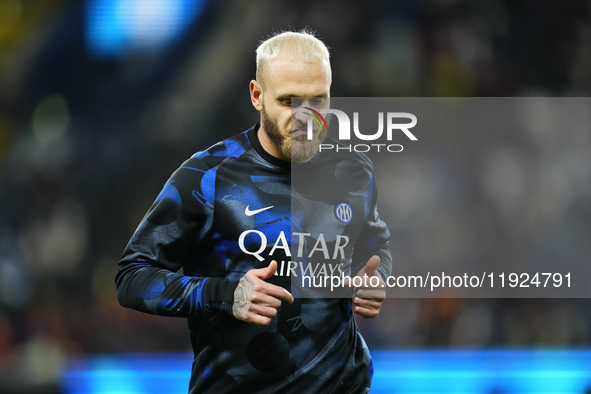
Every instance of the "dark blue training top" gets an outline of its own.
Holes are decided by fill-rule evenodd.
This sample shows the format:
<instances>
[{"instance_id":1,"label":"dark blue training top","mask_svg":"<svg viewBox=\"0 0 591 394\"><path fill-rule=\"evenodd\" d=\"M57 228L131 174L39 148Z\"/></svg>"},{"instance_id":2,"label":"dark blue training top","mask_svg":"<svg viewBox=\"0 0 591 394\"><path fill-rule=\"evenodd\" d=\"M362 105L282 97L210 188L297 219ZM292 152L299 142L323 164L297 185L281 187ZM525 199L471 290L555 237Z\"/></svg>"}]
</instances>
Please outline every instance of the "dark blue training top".
<instances>
[{"instance_id":1,"label":"dark blue training top","mask_svg":"<svg viewBox=\"0 0 591 394\"><path fill-rule=\"evenodd\" d=\"M391 256L388 247L389 231L379 218L376 207L377 192L373 166L365 155L341 151L321 152L308 163L297 165L272 157L262 147L257 137L258 124L247 131L195 154L173 174L142 221L125 249L116 279L118 297L122 306L157 315L187 317L195 356L189 393L365 393L369 391L373 370L370 354L352 316L350 298L311 297L302 283L302 274L337 275L357 273L374 253L382 257L378 271L383 278L390 274ZM239 279L250 269L266 267L273 259L278 262L277 274L268 281L284 287L296 297L292 305L284 302L268 326L262 327L237 320L232 314L233 294ZM176 273L183 267L183 275Z\"/></svg>"}]
</instances>

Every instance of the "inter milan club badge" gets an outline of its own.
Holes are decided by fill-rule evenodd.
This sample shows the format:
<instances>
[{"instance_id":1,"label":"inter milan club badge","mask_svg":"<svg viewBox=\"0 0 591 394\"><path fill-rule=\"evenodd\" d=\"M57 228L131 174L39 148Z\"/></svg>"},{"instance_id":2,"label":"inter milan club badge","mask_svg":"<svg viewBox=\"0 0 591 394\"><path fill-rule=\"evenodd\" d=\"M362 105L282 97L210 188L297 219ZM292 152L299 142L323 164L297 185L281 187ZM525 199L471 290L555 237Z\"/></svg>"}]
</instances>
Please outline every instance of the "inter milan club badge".
<instances>
[{"instance_id":1,"label":"inter milan club badge","mask_svg":"<svg viewBox=\"0 0 591 394\"><path fill-rule=\"evenodd\" d=\"M338 204L337 204L335 208L335 215L338 220L343 223L346 224L350 223L352 219L353 215L353 213L351 205L346 202L342 202Z\"/></svg>"}]
</instances>

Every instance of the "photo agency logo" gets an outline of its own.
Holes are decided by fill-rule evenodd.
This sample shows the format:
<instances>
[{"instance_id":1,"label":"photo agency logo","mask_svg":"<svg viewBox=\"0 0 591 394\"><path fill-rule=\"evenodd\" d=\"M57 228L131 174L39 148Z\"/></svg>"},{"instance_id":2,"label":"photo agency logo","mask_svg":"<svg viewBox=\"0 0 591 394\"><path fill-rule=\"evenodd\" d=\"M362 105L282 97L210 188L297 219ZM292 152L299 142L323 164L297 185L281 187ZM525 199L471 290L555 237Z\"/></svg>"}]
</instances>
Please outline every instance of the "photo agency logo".
<instances>
[{"instance_id":1,"label":"photo agency logo","mask_svg":"<svg viewBox=\"0 0 591 394\"><path fill-rule=\"evenodd\" d=\"M353 112L353 135L351 132L351 122L349 116L343 111L332 108L328 108L316 110L309 107L302 107L311 112L303 112L310 116L307 123L307 138L312 141L315 121L322 130L323 126L328 132L328 123L323 115L335 115L338 125L338 140L345 145L343 146L326 143L320 144L319 151L328 150L344 151L365 153L370 151L381 152L383 151L395 153L403 151L403 145L396 143L392 143L394 137L398 132L402 132L406 137L412 141L417 141L416 136L409 130L417 124L417 117L411 113L405 112L378 112L378 130L372 134L363 133L360 129L359 122L360 117L358 112ZM351 143L355 140L352 135L358 140L363 141L363 143ZM384 127L385 129L385 139L384 136Z\"/></svg>"}]
</instances>

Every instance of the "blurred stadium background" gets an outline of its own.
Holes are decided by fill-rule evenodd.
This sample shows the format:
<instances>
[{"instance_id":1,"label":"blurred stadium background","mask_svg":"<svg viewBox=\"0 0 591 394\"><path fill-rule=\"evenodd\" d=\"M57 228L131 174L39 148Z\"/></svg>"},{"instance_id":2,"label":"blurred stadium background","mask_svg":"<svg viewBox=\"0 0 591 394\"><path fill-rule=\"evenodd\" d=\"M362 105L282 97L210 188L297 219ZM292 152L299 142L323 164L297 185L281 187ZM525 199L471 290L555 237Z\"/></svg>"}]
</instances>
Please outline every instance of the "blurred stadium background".
<instances>
[{"instance_id":1,"label":"blurred stadium background","mask_svg":"<svg viewBox=\"0 0 591 394\"><path fill-rule=\"evenodd\" d=\"M172 171L192 153L248 128L258 119L248 99L248 82L255 75L254 52L257 42L274 30L311 28L332 47L333 96L588 96L591 92L591 0L401 0L397 1L147 0L0 0L0 393L112 393L185 392L188 382L190 345L185 320L148 316L119 307L114 290L115 268L127 240ZM460 155L451 166L393 160L391 166L405 187L394 212L380 212L391 219L394 260L474 258L489 259L492 267L497 259L572 259L591 264L591 130L572 132L548 129L543 134L517 135L504 146L489 145L471 152L455 137L447 143ZM376 358L376 379L373 392L546 392L591 393L591 304L588 299L388 299L378 319L358 322ZM439 178L471 187L433 189ZM473 235L474 219L489 226L482 238ZM441 201L462 201L462 206L451 212ZM154 375L171 380L163 387L153 382ZM438 198L414 199L436 191Z\"/></svg>"}]
</instances>

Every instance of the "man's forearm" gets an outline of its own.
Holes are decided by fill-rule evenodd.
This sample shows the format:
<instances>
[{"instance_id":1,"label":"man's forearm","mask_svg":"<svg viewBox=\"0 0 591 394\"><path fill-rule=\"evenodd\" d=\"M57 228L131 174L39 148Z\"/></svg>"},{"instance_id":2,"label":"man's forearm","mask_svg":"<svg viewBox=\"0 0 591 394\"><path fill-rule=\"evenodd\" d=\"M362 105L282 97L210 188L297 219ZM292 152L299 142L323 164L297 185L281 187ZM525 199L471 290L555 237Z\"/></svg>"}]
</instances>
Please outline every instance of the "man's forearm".
<instances>
[{"instance_id":1,"label":"man's forearm","mask_svg":"<svg viewBox=\"0 0 591 394\"><path fill-rule=\"evenodd\" d=\"M221 313L231 314L233 294L238 282L220 278L193 277L185 276L145 263L131 263L120 267L116 279L117 294L120 304L125 307L152 314L167 316L185 317L203 314L211 316Z\"/></svg>"}]
</instances>

